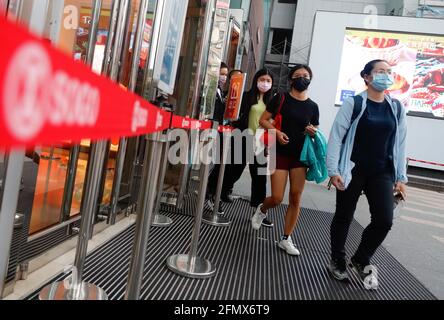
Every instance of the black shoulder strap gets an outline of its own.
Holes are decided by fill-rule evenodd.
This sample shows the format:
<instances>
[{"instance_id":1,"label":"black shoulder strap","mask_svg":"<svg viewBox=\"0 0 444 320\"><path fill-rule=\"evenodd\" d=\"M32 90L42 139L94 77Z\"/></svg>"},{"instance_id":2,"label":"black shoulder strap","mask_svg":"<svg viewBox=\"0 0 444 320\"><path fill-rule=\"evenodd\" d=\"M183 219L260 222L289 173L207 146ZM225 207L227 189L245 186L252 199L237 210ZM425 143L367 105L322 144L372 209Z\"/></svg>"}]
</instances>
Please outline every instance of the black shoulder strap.
<instances>
[{"instance_id":1,"label":"black shoulder strap","mask_svg":"<svg viewBox=\"0 0 444 320\"><path fill-rule=\"evenodd\" d=\"M344 144L349 131L352 124L356 119L359 115L362 109L362 107L363 97L360 95L355 95L357 96L353 96L354 102L353 111L351 119L349 128L343 139L342 143Z\"/></svg>"},{"instance_id":2,"label":"black shoulder strap","mask_svg":"<svg viewBox=\"0 0 444 320\"><path fill-rule=\"evenodd\" d=\"M354 121L359 115L361 111L362 107L363 98L361 95L357 95L353 97L354 101L354 106L352 115L350 124L352 124Z\"/></svg>"}]
</instances>

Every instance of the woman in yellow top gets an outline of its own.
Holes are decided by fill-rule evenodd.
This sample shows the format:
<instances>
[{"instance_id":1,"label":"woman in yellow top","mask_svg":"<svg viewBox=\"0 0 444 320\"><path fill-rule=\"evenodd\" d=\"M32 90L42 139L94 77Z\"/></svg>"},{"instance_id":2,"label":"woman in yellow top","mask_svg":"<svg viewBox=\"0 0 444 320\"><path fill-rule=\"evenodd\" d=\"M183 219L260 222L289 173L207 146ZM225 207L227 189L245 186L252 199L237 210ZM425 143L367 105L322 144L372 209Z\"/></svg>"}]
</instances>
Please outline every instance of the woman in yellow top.
<instances>
[{"instance_id":1,"label":"woman in yellow top","mask_svg":"<svg viewBox=\"0 0 444 320\"><path fill-rule=\"evenodd\" d=\"M259 126L259 121L266 108L267 103L272 99L273 95L272 88L273 82L273 78L269 70L264 68L258 71L255 75L252 82L252 86L249 91L244 93L240 110L239 120L232 124L233 127L242 131L247 130L254 136ZM226 192L232 189L234 185L240 178L247 164L247 160L251 158L249 154L247 158L246 152L250 152L254 149L250 146L247 147L245 139L241 145L234 145L232 142L231 153L232 155L231 164L227 165L224 177L223 192ZM267 168L267 163L263 164L259 163L254 154L254 161L249 164L249 169L252 181L251 188L251 199L250 203L251 207L255 208L263 202L266 196L266 190L267 176L259 172L259 168ZM272 227L273 223L266 219L264 219L262 226ZM239 153L242 153L242 163L235 163L236 157L239 158Z\"/></svg>"}]
</instances>

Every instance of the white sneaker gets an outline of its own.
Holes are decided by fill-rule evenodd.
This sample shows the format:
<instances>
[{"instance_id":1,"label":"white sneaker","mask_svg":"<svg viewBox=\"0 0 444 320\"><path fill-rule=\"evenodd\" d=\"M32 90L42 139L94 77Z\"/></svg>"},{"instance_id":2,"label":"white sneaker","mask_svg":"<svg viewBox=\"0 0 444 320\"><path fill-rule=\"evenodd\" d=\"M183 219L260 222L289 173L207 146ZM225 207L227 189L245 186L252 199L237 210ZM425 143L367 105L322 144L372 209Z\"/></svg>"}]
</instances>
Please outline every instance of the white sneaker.
<instances>
[{"instance_id":1,"label":"white sneaker","mask_svg":"<svg viewBox=\"0 0 444 320\"><path fill-rule=\"evenodd\" d=\"M262 224L262 221L266 218L266 214L262 213L261 209L262 204L258 206L255 213L251 219L252 226L254 230L259 230Z\"/></svg>"},{"instance_id":2,"label":"white sneaker","mask_svg":"<svg viewBox=\"0 0 444 320\"><path fill-rule=\"evenodd\" d=\"M287 240L282 240L280 241L278 246L282 249L286 251L289 255L293 255L297 256L301 254L300 253L299 250L295 247L290 236Z\"/></svg>"}]
</instances>

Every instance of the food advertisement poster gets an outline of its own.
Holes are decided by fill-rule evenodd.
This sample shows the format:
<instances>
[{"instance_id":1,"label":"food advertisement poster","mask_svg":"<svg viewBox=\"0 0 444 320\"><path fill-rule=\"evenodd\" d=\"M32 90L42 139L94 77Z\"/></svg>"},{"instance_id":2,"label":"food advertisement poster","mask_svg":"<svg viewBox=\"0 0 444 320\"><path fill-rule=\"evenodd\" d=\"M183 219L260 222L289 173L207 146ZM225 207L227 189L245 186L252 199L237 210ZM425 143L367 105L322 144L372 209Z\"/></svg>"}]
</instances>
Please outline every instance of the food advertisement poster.
<instances>
[{"instance_id":1,"label":"food advertisement poster","mask_svg":"<svg viewBox=\"0 0 444 320\"><path fill-rule=\"evenodd\" d=\"M366 90L366 86L360 74L366 63L375 59L383 59L388 61L392 68L395 84L386 92L393 97L400 100L411 116L422 116L439 119L444 119L444 36L404 33L400 33L347 29L344 42L338 85L335 103L340 106L345 98L358 94Z\"/></svg>"}]
</instances>

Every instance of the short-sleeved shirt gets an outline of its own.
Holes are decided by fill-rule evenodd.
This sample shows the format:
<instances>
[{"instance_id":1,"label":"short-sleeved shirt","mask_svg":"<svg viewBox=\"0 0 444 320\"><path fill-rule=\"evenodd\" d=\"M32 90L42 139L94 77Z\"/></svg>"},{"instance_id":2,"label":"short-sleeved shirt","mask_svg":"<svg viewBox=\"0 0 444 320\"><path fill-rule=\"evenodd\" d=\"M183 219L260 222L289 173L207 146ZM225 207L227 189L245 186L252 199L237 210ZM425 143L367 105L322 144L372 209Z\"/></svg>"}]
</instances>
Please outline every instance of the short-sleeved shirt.
<instances>
[{"instance_id":1,"label":"short-sleeved shirt","mask_svg":"<svg viewBox=\"0 0 444 320\"><path fill-rule=\"evenodd\" d=\"M380 173L385 171L393 166L393 151L396 128L396 119L391 109L390 105L386 100L380 103L367 99L367 107L362 116L358 124L355 136L354 145L351 159L359 168L364 169L370 173Z\"/></svg>"},{"instance_id":2,"label":"short-sleeved shirt","mask_svg":"<svg viewBox=\"0 0 444 320\"><path fill-rule=\"evenodd\" d=\"M263 100L259 100L257 104L251 106L248 119L248 126L250 130L252 130L253 134L256 134L256 130L258 129L259 125L259 121L262 115L266 109L266 106Z\"/></svg>"},{"instance_id":3,"label":"short-sleeved shirt","mask_svg":"<svg viewBox=\"0 0 444 320\"><path fill-rule=\"evenodd\" d=\"M289 93L285 93L285 99L281 109L282 121L282 126L281 131L285 133L289 138L289 143L286 145L277 144L276 152L280 155L289 156L296 156L299 160L305 140L305 128L310 124L314 126L319 126L319 109L317 104L310 99L303 101L293 98ZM270 102L267 106L267 111L271 113L273 120L277 114L281 101L282 95L278 93Z\"/></svg>"}]
</instances>

